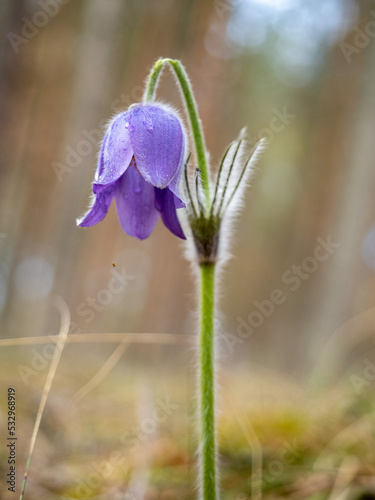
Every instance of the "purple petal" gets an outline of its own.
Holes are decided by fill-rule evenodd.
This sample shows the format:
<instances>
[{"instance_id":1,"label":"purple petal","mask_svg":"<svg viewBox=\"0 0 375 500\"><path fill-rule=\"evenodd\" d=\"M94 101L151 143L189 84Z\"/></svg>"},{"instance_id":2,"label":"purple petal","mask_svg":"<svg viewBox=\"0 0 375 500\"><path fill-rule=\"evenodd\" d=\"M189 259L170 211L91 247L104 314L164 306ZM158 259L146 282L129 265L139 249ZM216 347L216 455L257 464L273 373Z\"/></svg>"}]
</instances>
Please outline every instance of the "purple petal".
<instances>
[{"instance_id":1,"label":"purple petal","mask_svg":"<svg viewBox=\"0 0 375 500\"><path fill-rule=\"evenodd\" d=\"M184 147L183 149L181 155L179 166L179 168L176 175L175 176L172 180L168 187L171 192L175 195L175 204L176 208L183 208L187 206L181 197L179 189L181 177L184 161Z\"/></svg>"},{"instance_id":2,"label":"purple petal","mask_svg":"<svg viewBox=\"0 0 375 500\"><path fill-rule=\"evenodd\" d=\"M179 187L178 187L180 179L178 177L178 182L174 183L174 179L171 183L166 189L170 190L173 193L174 197L174 201L176 209L182 208L186 208L186 204L181 197L180 193L179 192Z\"/></svg>"},{"instance_id":3,"label":"purple petal","mask_svg":"<svg viewBox=\"0 0 375 500\"><path fill-rule=\"evenodd\" d=\"M109 127L104 137L99 156L97 169L94 180L94 192L99 192L104 186L114 182L120 178L126 170L131 162L133 155L133 150L130 137L129 128L129 112L118 114Z\"/></svg>"},{"instance_id":4,"label":"purple petal","mask_svg":"<svg viewBox=\"0 0 375 500\"><path fill-rule=\"evenodd\" d=\"M123 230L128 234L139 239L146 239L152 232L158 219L159 214L155 206L155 191L153 186L145 181L138 171L134 167L130 167L116 184L116 189L115 196L117 213Z\"/></svg>"},{"instance_id":5,"label":"purple petal","mask_svg":"<svg viewBox=\"0 0 375 500\"><path fill-rule=\"evenodd\" d=\"M178 198L167 188L165 189L161 189L155 188L155 199L156 207L160 212L164 224L174 235L184 239L186 239L177 216L176 206L176 202L178 202Z\"/></svg>"},{"instance_id":6,"label":"purple petal","mask_svg":"<svg viewBox=\"0 0 375 500\"><path fill-rule=\"evenodd\" d=\"M108 212L110 206L113 198L115 189L114 185L110 185L102 190L101 192L95 195L95 199L93 204L85 216L77 220L77 225L84 227L89 227L94 225L102 221L105 217Z\"/></svg>"},{"instance_id":7,"label":"purple petal","mask_svg":"<svg viewBox=\"0 0 375 500\"><path fill-rule=\"evenodd\" d=\"M131 123L130 132L134 155L138 169L145 180L154 186L161 188L166 188L178 172L180 165L181 155L183 156L184 143L182 127L178 118L173 114L158 106L150 105L146 105L134 108L130 111L131 115L130 119Z\"/></svg>"}]
</instances>

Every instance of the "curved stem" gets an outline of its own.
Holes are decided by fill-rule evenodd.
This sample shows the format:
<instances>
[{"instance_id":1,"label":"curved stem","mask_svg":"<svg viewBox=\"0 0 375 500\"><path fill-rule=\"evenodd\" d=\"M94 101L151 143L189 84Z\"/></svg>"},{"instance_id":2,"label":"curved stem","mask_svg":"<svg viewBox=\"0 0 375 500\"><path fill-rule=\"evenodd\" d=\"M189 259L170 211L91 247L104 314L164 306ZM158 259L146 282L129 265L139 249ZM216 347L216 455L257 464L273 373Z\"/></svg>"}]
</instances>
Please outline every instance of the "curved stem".
<instances>
[{"instance_id":1,"label":"curved stem","mask_svg":"<svg viewBox=\"0 0 375 500\"><path fill-rule=\"evenodd\" d=\"M215 419L215 396L214 369L214 305L215 283L215 266L212 262L200 265L201 275L201 293L200 316L200 392L201 436L200 465L202 485L202 500L216 500L217 496L216 475L217 477L216 464L216 442Z\"/></svg>"},{"instance_id":2,"label":"curved stem","mask_svg":"<svg viewBox=\"0 0 375 500\"><path fill-rule=\"evenodd\" d=\"M154 100L159 77L165 63L164 59L157 60L152 68L150 73L147 79L146 86L143 98L143 102L146 103Z\"/></svg>"},{"instance_id":3,"label":"curved stem","mask_svg":"<svg viewBox=\"0 0 375 500\"><path fill-rule=\"evenodd\" d=\"M204 136L198 113L197 106L189 80L185 70L180 61L167 58L165 59L159 59L154 65L151 71L146 84L146 88L144 96L144 102L149 102L153 100L155 95L157 85L161 70L166 63L170 64L178 80L186 108L194 146L197 165L200 171L202 187L205 197L205 207L208 214L211 201L210 185Z\"/></svg>"},{"instance_id":4,"label":"curved stem","mask_svg":"<svg viewBox=\"0 0 375 500\"><path fill-rule=\"evenodd\" d=\"M214 308L215 286L215 263L205 263L200 266L201 275L200 296L200 410L201 438L200 461L202 500L217 500L216 469L215 403L214 368ZM170 59L161 59L156 62L149 75L144 96L144 102L149 102L154 99L159 77L164 64L170 64L178 80L182 95L185 104L194 145L197 164L200 174L200 179L204 196L204 208L208 217L211 205L211 198L210 185L204 137L193 92L187 74L179 61Z\"/></svg>"}]
</instances>

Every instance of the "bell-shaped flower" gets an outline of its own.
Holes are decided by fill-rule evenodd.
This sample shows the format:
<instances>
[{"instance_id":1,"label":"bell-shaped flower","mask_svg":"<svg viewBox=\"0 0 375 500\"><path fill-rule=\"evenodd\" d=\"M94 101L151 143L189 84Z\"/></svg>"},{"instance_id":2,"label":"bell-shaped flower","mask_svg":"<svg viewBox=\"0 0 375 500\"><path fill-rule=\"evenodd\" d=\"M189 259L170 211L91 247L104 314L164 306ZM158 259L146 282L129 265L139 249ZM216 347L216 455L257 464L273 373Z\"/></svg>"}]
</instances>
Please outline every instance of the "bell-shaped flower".
<instances>
[{"instance_id":1,"label":"bell-shaped flower","mask_svg":"<svg viewBox=\"0 0 375 500\"><path fill-rule=\"evenodd\" d=\"M184 239L184 235L175 210L186 206L179 194L179 182L185 156L185 134L181 123L176 114L167 107L158 103L132 105L130 109L117 115L110 123L102 143L93 185L94 203L86 215L77 221L78 225L85 227L94 225L104 219L114 197L118 216L122 228L126 233L139 239L145 239L151 234L160 215L166 227L175 235Z\"/></svg>"}]
</instances>

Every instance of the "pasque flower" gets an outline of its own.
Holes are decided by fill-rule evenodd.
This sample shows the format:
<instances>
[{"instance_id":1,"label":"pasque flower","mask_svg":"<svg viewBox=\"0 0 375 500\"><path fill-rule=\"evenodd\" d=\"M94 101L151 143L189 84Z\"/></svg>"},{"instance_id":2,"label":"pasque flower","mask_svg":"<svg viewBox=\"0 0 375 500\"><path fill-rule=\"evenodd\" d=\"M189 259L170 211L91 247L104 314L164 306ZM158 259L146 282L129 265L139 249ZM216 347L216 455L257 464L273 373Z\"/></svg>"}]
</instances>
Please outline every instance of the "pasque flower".
<instances>
[{"instance_id":1,"label":"pasque flower","mask_svg":"<svg viewBox=\"0 0 375 500\"><path fill-rule=\"evenodd\" d=\"M179 195L179 178L184 165L184 186L187 199L186 219L193 251L190 255L193 263L199 270L200 281L199 388L200 437L199 468L200 498L204 500L218 500L220 496L217 479L217 454L215 412L215 351L216 269L224 260L225 251L231 240L229 228L236 209L240 205L245 186L265 145L264 140L260 140L246 158L245 153L245 138L243 133L226 150L216 176L211 175L202 127L193 92L186 72L180 61L171 59L159 59L154 65L147 80L143 104L132 105L127 112L121 113L111 122L103 140L93 186L94 202L90 210L78 223L82 226L91 226L103 220L114 197L119 219L125 232L140 239L147 238L153 230L159 216L174 235L185 238L177 216L177 209L186 206ZM166 63L170 66L176 77L186 109L196 165L194 179L189 165L190 154L185 162L185 135L179 118L169 108L155 102L155 95L160 75Z\"/></svg>"},{"instance_id":2,"label":"pasque flower","mask_svg":"<svg viewBox=\"0 0 375 500\"><path fill-rule=\"evenodd\" d=\"M110 123L102 143L93 185L94 203L86 215L76 222L81 226L93 226L105 218L114 197L118 216L122 228L126 233L139 239L145 239L151 234L160 215L166 227L175 235L181 238L185 238L175 210L186 206L179 194L179 182L185 154L185 140L183 128L177 115L167 107L158 103L132 105L128 111L118 114Z\"/></svg>"}]
</instances>

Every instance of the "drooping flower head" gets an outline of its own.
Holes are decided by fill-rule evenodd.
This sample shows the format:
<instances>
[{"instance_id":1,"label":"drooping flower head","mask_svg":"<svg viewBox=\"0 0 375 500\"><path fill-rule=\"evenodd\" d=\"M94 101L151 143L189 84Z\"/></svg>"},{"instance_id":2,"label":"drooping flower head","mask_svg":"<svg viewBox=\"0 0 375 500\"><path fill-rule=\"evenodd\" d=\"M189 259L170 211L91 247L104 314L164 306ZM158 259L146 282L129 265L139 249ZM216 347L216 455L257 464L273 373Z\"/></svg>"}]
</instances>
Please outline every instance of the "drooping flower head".
<instances>
[{"instance_id":1,"label":"drooping flower head","mask_svg":"<svg viewBox=\"0 0 375 500\"><path fill-rule=\"evenodd\" d=\"M93 185L94 203L86 215L76 222L83 227L95 225L105 218L114 197L118 216L122 228L126 233L139 239L145 239L151 234L160 215L164 224L172 233L181 238L185 238L175 210L186 206L179 194L180 174L184 163L185 143L183 127L177 115L167 107L158 103L132 105L128 111L118 114L110 123L102 143Z\"/></svg>"}]
</instances>

